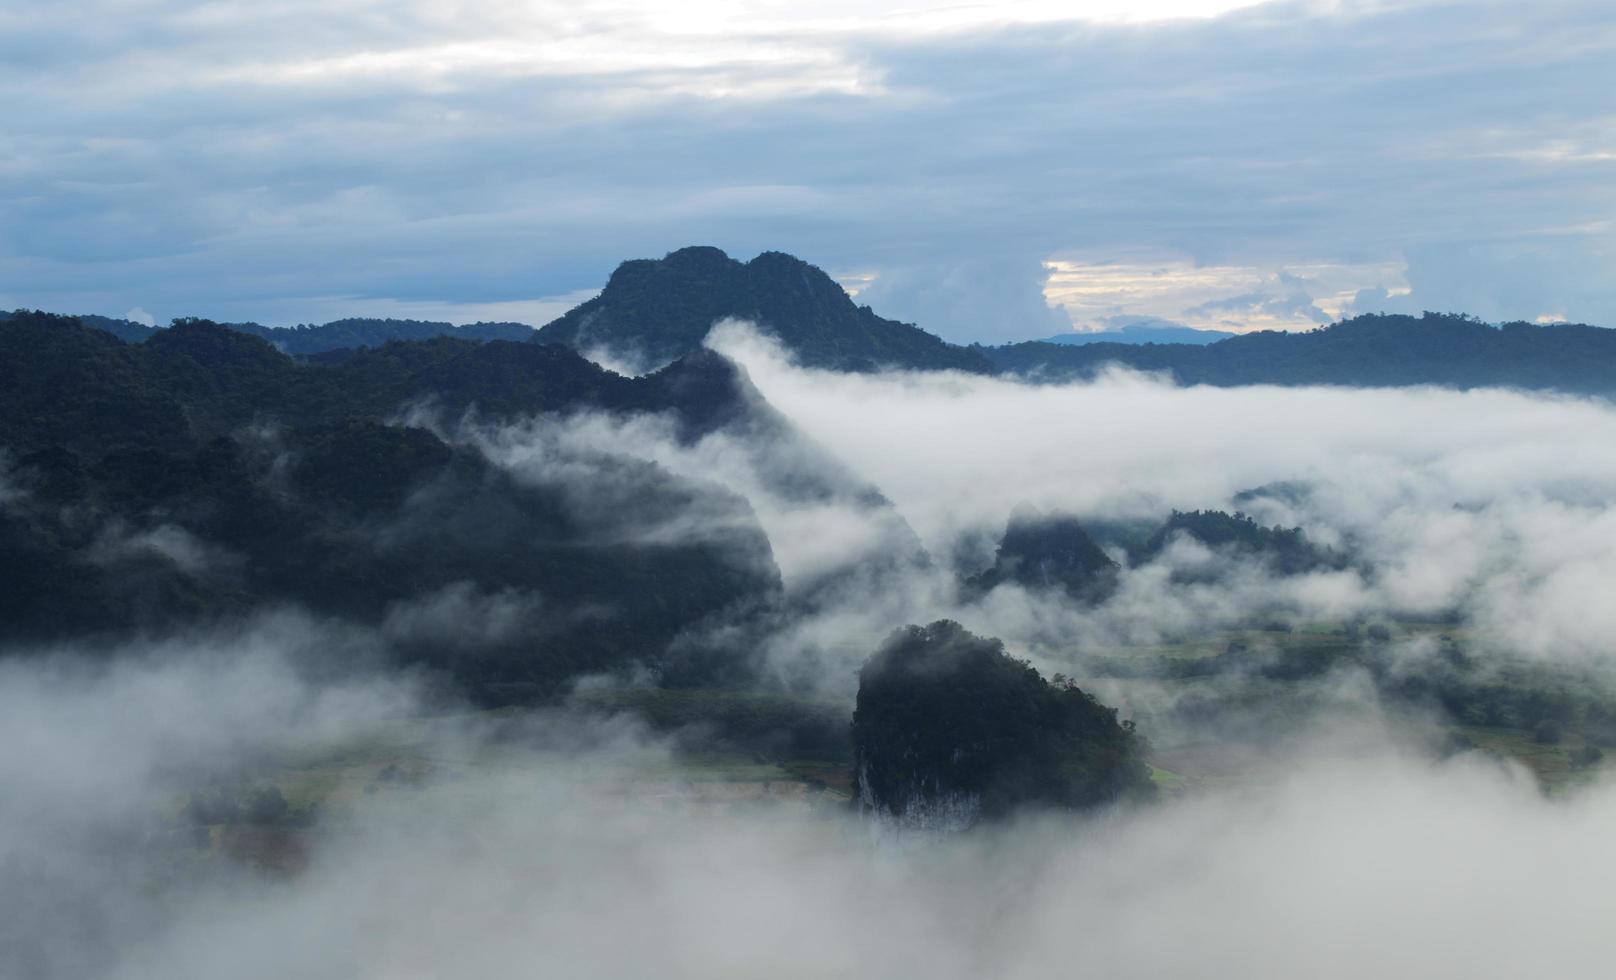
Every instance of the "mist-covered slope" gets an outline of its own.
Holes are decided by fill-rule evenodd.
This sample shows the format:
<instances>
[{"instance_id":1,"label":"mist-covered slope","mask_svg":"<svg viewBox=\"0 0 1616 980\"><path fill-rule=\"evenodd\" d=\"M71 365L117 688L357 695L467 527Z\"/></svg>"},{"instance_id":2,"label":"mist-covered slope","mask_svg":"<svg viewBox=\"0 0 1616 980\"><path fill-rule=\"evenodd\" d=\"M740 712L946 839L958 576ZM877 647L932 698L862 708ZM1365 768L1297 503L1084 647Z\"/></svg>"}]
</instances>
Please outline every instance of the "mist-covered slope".
<instances>
[{"instance_id":1,"label":"mist-covered slope","mask_svg":"<svg viewBox=\"0 0 1616 980\"><path fill-rule=\"evenodd\" d=\"M921 370L960 370L986 374L992 369L979 354L950 344L914 326L882 318L867 307L858 306L835 281L818 268L783 252L766 252L743 264L713 247L688 247L656 259L626 261L615 270L602 293L542 328L536 340L588 350L602 347L618 356L650 364L661 364L700 348L713 324L727 318L751 321L775 336L805 365L842 370L867 371L888 367Z\"/></svg>"},{"instance_id":2,"label":"mist-covered slope","mask_svg":"<svg viewBox=\"0 0 1616 980\"><path fill-rule=\"evenodd\" d=\"M1013 511L998 547L993 564L970 581L973 588L988 592L1001 584L1012 584L1031 590L1058 590L1079 601L1104 600L1115 590L1119 567L1091 538L1078 519L1068 514L1046 514L1024 505Z\"/></svg>"},{"instance_id":3,"label":"mist-covered slope","mask_svg":"<svg viewBox=\"0 0 1616 980\"><path fill-rule=\"evenodd\" d=\"M656 654L679 632L709 617L771 600L781 587L768 540L746 500L717 484L611 448L543 441L544 434L588 413L662 419L674 441L693 442L732 425L790 442L789 426L760 401L737 367L704 351L645 378L623 379L560 347L447 340L392 344L325 363L298 364L259 339L204 322L183 322L133 346L69 318L27 314L0 325L0 641L43 641L216 620L286 605L390 628L403 615L443 619L398 630L406 653L477 681L546 682ZM519 456L510 447L520 437L539 447Z\"/></svg>"},{"instance_id":4,"label":"mist-covered slope","mask_svg":"<svg viewBox=\"0 0 1616 980\"><path fill-rule=\"evenodd\" d=\"M671 413L688 437L763 411L735 366L705 350L642 379L617 376L561 346L465 341L446 337L329 355L301 365L259 339L207 321L181 321L142 344L128 344L68 317L27 313L0 324L0 444L22 451L60 444L93 452L121 448L177 448L220 435L260 418L294 426L351 417L382 421L410 404L429 406L454 418L473 408L491 418L588 410Z\"/></svg>"}]
</instances>

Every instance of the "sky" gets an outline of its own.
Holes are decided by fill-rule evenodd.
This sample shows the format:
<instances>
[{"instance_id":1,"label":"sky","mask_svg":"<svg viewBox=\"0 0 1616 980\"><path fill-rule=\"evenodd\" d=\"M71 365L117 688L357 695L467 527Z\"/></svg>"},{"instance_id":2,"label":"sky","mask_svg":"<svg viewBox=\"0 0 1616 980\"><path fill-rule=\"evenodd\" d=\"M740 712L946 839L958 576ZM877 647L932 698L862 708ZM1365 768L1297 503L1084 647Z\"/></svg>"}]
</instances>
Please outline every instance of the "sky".
<instances>
[{"instance_id":1,"label":"sky","mask_svg":"<svg viewBox=\"0 0 1616 980\"><path fill-rule=\"evenodd\" d=\"M542 323L597 291L619 261L710 243L742 259L773 248L824 267L876 310L958 341L1003 342L1156 318L1213 329L1306 329L1356 312L1442 310L1496 320L1576 320L1616 326L1616 14L1607 1L1376 0L951 3L698 3L393 0L180 3L169 0L10 1L0 15L0 304L159 321L186 314L280 325L359 315Z\"/></svg>"}]
</instances>

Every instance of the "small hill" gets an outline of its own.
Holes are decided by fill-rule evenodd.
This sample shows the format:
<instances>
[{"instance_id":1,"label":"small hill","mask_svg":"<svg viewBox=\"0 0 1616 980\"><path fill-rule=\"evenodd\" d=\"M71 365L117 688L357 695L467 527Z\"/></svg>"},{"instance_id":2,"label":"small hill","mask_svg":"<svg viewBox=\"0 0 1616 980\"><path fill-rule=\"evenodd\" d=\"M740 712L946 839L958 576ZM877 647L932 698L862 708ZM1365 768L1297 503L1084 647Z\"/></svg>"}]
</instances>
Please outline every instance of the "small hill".
<instances>
[{"instance_id":1,"label":"small hill","mask_svg":"<svg viewBox=\"0 0 1616 980\"><path fill-rule=\"evenodd\" d=\"M782 252L766 252L743 264L713 247L688 247L661 258L626 261L615 270L602 293L541 328L537 340L585 350L602 347L620 356L651 364L665 363L699 349L713 324L728 317L751 321L776 336L805 366L869 372L883 367L992 373L982 355L948 343L912 325L886 319L857 304L823 270Z\"/></svg>"},{"instance_id":2,"label":"small hill","mask_svg":"<svg viewBox=\"0 0 1616 980\"><path fill-rule=\"evenodd\" d=\"M892 635L862 667L853 724L854 762L860 808L920 829L961 830L981 818L1003 817L1023 807L1087 808L1150 792L1148 771L1139 758L1141 746L1130 724L1119 723L1115 712L1072 684L1049 684L1030 666L1007 655L1000 641L976 636L952 621L939 621L926 626L908 626Z\"/></svg>"},{"instance_id":3,"label":"small hill","mask_svg":"<svg viewBox=\"0 0 1616 980\"><path fill-rule=\"evenodd\" d=\"M1119 566L1098 546L1075 517L1067 514L1046 514L1022 505L1013 512L996 553L994 565L968 581L968 586L975 591L986 592L1001 584L1012 584L1038 591L1059 590L1080 601L1103 601L1116 587Z\"/></svg>"}]
</instances>

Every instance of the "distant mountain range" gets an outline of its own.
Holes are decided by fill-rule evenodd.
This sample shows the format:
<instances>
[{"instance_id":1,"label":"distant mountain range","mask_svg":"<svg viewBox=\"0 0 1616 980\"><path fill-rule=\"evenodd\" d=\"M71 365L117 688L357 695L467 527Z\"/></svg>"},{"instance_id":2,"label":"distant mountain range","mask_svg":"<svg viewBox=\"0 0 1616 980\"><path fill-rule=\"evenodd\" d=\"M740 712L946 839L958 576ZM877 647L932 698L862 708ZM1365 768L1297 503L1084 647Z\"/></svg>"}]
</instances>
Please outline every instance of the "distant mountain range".
<instances>
[{"instance_id":1,"label":"distant mountain range","mask_svg":"<svg viewBox=\"0 0 1616 980\"><path fill-rule=\"evenodd\" d=\"M1464 388L1494 386L1616 396L1616 330L1578 324L1485 323L1459 314L1364 315L1304 333L1262 332L1225 336L1158 321L1135 322L1113 332L1078 334L996 347L953 345L915 326L882 317L854 300L821 269L784 253L768 251L743 264L712 247L689 247L660 258L622 262L601 293L538 330L516 323L487 323L461 327L439 322L351 319L315 326L270 328L255 324L228 324L232 331L253 334L294 357L319 358L336 351L440 337L556 344L653 368L699 350L713 324L727 318L748 320L774 336L805 366L859 372L890 368L1008 375L1040 383L1088 378L1110 365L1167 375L1179 383L1230 386L1255 384L1377 386L1434 385ZM87 315L82 322L136 344L164 331L129 321Z\"/></svg>"},{"instance_id":2,"label":"distant mountain range","mask_svg":"<svg viewBox=\"0 0 1616 980\"><path fill-rule=\"evenodd\" d=\"M1585 325L1510 323L1497 327L1466 316L1427 313L1418 318L1404 315L1364 315L1304 333L1264 332L1245 334L1204 346L1099 343L1073 347L1039 342L976 349L1003 372L1036 381L1059 382L1090 377L1110 365L1167 374L1179 383L1229 387L1254 384L1376 387L1431 385L1459 388L1504 387L1607 396L1616 395L1616 330Z\"/></svg>"},{"instance_id":3,"label":"distant mountain range","mask_svg":"<svg viewBox=\"0 0 1616 980\"><path fill-rule=\"evenodd\" d=\"M1044 343L1078 346L1096 343L1205 345L1239 335L1232 332L1192 328L1160 320L1149 319L1129 323L1114 330L1087 332L1072 331L1046 338Z\"/></svg>"},{"instance_id":4,"label":"distant mountain range","mask_svg":"<svg viewBox=\"0 0 1616 980\"><path fill-rule=\"evenodd\" d=\"M415 341L447 336L476 341L500 340L521 341L532 339L537 330L529 325L509 322L482 322L458 327L448 322L390 319L347 318L320 325L302 325L290 327L268 327L252 322L222 324L228 329L262 338L282 352L294 356L305 356L337 350L375 347L391 341ZM82 314L79 318L88 326L111 333L127 343L141 343L164 329L129 320ZM0 323L16 314L0 312Z\"/></svg>"}]
</instances>

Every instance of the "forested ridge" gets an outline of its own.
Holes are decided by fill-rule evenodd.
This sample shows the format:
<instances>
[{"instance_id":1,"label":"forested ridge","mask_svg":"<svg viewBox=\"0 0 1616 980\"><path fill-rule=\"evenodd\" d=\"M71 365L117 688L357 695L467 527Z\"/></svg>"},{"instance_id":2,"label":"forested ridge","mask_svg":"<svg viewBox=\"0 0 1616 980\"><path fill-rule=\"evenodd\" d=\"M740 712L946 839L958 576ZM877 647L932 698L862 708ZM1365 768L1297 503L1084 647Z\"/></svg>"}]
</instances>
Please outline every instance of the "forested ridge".
<instances>
[{"instance_id":1,"label":"forested ridge","mask_svg":"<svg viewBox=\"0 0 1616 980\"><path fill-rule=\"evenodd\" d=\"M462 618L493 617L508 630L399 634L406 653L477 681L546 684L660 650L677 631L721 611L769 600L780 586L767 541L745 501L719 487L679 478L646 460L606 456L569 468L567 482L516 474L429 429L398 422L400 410L413 405L452 423L469 411L486 420L567 415L584 410L663 413L690 439L740 419L752 426L782 424L748 398L744 376L717 355L698 353L646 378L623 379L555 345L436 339L392 344L320 362L299 364L260 339L202 321L183 321L140 344L127 344L71 318L25 314L0 325L0 446L4 447L5 506L0 508L0 641L40 641L214 620L284 604L383 626L416 603ZM716 530L683 538L633 534L694 511Z\"/></svg>"},{"instance_id":2,"label":"forested ridge","mask_svg":"<svg viewBox=\"0 0 1616 980\"><path fill-rule=\"evenodd\" d=\"M1057 382L1088 378L1110 365L1168 374L1177 384L1231 386L1263 384L1374 387L1429 385L1460 388L1505 387L1608 396L1616 393L1616 330L1580 324L1533 324L1518 322L1494 326L1463 315L1427 313L1422 316L1367 314L1304 333L1266 331L1241 335L1205 345L1099 343L1075 346L1038 342L975 348L1004 372L1040 381Z\"/></svg>"},{"instance_id":3,"label":"forested ridge","mask_svg":"<svg viewBox=\"0 0 1616 980\"><path fill-rule=\"evenodd\" d=\"M824 270L783 252L767 252L741 263L714 247L682 248L659 259L635 259L620 264L599 294L538 329L517 323L481 323L458 327L446 322L351 318L318 325L272 328L253 323L223 324L226 329L267 340L276 350L312 360L400 340L523 341L607 353L630 364L653 369L700 350L713 325L729 318L754 323L806 366L856 372L895 369L1000 374L1041 383L1085 380L1112 365L1162 374L1183 385L1285 385L1499 387L1616 396L1616 330L1582 324L1487 323L1461 314L1364 314L1306 332L1260 331L1205 343L1071 342L1070 338L992 346L951 344L915 325L887 319L854 301ZM126 320L86 315L82 322L133 343L159 338L168 332ZM1171 330L1141 336L1177 337ZM26 314L0 314L0 321Z\"/></svg>"}]
</instances>

